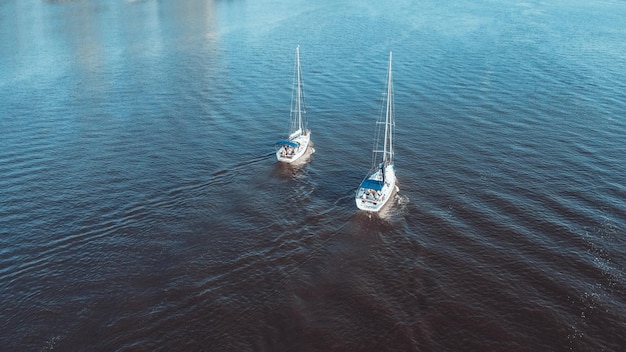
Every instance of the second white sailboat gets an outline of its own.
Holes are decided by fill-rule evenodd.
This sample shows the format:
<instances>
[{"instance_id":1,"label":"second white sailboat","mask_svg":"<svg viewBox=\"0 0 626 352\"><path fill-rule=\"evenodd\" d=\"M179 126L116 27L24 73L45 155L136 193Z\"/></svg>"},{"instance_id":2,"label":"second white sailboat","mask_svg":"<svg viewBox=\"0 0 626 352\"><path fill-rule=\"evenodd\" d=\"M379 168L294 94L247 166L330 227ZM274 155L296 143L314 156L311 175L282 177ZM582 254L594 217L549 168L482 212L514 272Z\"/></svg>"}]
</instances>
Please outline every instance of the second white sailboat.
<instances>
[{"instance_id":1,"label":"second white sailboat","mask_svg":"<svg viewBox=\"0 0 626 352\"><path fill-rule=\"evenodd\" d=\"M299 53L299 45L296 49L296 61L294 71L294 79L291 102L291 114L290 125L287 139L280 141L276 143L276 156L278 161L288 163L293 163L304 155L310 143L311 132L307 127L306 111L305 104Z\"/></svg>"},{"instance_id":2,"label":"second white sailboat","mask_svg":"<svg viewBox=\"0 0 626 352\"><path fill-rule=\"evenodd\" d=\"M395 123L395 116L393 96L392 63L392 54L390 51L389 60L386 95L384 105L384 121L381 117L377 123L379 128L377 135L378 137L382 131L382 138L377 138L374 146L372 162L372 168L360 185L356 192L355 201L358 208L365 211L373 212L377 212L390 200L396 189L396 181L393 144Z\"/></svg>"}]
</instances>

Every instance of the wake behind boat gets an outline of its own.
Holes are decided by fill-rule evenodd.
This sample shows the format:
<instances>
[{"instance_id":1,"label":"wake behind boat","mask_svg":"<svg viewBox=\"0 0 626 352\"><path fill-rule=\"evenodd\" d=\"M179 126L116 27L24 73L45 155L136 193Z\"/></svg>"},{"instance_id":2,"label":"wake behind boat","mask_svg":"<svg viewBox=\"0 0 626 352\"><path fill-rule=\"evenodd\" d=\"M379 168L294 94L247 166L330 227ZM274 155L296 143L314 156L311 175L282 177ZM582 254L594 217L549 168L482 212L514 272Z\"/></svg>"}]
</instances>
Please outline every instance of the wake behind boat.
<instances>
[{"instance_id":1,"label":"wake behind boat","mask_svg":"<svg viewBox=\"0 0 626 352\"><path fill-rule=\"evenodd\" d=\"M294 71L294 79L291 102L291 114L290 125L287 139L280 141L276 143L276 156L279 162L293 163L304 155L309 145L311 132L307 128L306 112L299 54L299 45L296 49L296 61Z\"/></svg>"},{"instance_id":2,"label":"wake behind boat","mask_svg":"<svg viewBox=\"0 0 626 352\"><path fill-rule=\"evenodd\" d=\"M393 97L392 66L392 54L390 51L387 79L387 84L385 104L385 116L383 121L382 114L378 122L377 135L373 152L372 161L372 168L368 173L366 177L361 183L356 193L355 200L357 207L362 210L372 212L378 212L389 200L392 196L396 187L396 182L394 158L393 142L395 123L395 115ZM381 130L384 130L382 138L382 146L380 145L381 141Z\"/></svg>"}]
</instances>

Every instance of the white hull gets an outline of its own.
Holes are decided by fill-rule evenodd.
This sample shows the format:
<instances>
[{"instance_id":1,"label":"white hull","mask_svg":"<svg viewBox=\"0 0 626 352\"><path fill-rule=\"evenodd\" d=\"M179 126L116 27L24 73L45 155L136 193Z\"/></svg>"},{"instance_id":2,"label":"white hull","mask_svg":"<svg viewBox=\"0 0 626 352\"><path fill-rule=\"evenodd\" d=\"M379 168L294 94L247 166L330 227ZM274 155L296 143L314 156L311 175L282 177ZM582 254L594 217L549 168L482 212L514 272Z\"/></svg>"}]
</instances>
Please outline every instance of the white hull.
<instances>
[{"instance_id":1,"label":"white hull","mask_svg":"<svg viewBox=\"0 0 626 352\"><path fill-rule=\"evenodd\" d=\"M298 144L298 147L281 146L277 149L276 154L277 160L281 162L289 163L293 163L299 159L305 154L310 143L310 131L304 132L306 133L289 140L292 142Z\"/></svg>"},{"instance_id":2,"label":"white hull","mask_svg":"<svg viewBox=\"0 0 626 352\"><path fill-rule=\"evenodd\" d=\"M394 166L392 165L387 165L385 172L385 182L380 190L376 190L368 188L358 188L355 199L356 205L358 209L370 212L378 212L392 198L394 190L396 189L396 180ZM378 181L382 181L382 176L380 170L369 177L368 179Z\"/></svg>"}]
</instances>

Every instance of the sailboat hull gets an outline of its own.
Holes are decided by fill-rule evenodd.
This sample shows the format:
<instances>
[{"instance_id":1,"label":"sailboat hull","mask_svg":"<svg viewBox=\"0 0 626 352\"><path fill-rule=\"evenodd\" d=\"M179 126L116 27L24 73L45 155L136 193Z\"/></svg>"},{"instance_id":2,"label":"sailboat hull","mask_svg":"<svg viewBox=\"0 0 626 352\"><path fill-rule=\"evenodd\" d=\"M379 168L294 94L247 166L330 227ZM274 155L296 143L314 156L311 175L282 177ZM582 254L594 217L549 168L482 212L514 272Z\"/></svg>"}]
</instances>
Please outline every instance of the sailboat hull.
<instances>
[{"instance_id":1,"label":"sailboat hull","mask_svg":"<svg viewBox=\"0 0 626 352\"><path fill-rule=\"evenodd\" d=\"M288 163L292 163L300 159L305 153L310 143L310 132L305 130L305 133L298 136L289 140L289 142L295 143L298 146L294 147L287 145L283 145L278 147L276 152L276 156L278 161Z\"/></svg>"},{"instance_id":2,"label":"sailboat hull","mask_svg":"<svg viewBox=\"0 0 626 352\"><path fill-rule=\"evenodd\" d=\"M382 170L378 170L366 179L359 188L356 193L355 200L357 208L364 211L373 212L378 212L385 206L393 196L396 185L396 178L394 165L388 165L385 169L385 176L383 182Z\"/></svg>"}]
</instances>

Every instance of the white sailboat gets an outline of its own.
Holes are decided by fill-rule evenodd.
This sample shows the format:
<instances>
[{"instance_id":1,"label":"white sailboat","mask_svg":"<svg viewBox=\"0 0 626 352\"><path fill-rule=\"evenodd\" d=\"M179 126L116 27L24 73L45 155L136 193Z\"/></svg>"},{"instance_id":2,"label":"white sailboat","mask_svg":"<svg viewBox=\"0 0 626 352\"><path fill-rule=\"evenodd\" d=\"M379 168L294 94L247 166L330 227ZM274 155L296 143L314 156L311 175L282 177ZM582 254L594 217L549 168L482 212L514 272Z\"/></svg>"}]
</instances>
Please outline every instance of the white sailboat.
<instances>
[{"instance_id":1,"label":"white sailboat","mask_svg":"<svg viewBox=\"0 0 626 352\"><path fill-rule=\"evenodd\" d=\"M393 97L392 66L392 54L390 51L389 60L386 95L384 110L385 114L384 121L382 119L382 113L378 123L378 132L373 152L372 167L356 192L355 201L358 208L365 211L373 212L377 212L387 203L394 193L396 189L396 182L393 143L395 123L395 117ZM380 133L384 133L381 139ZM382 147L380 144L382 138Z\"/></svg>"},{"instance_id":2,"label":"white sailboat","mask_svg":"<svg viewBox=\"0 0 626 352\"><path fill-rule=\"evenodd\" d=\"M291 102L291 112L290 127L287 139L280 141L275 144L276 148L276 156L279 162L292 163L304 155L310 143L311 132L307 129L306 112L304 101L304 95L299 54L299 45L296 49L296 61L294 71L294 78Z\"/></svg>"}]
</instances>

